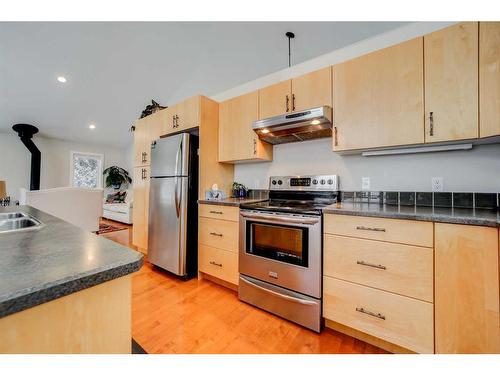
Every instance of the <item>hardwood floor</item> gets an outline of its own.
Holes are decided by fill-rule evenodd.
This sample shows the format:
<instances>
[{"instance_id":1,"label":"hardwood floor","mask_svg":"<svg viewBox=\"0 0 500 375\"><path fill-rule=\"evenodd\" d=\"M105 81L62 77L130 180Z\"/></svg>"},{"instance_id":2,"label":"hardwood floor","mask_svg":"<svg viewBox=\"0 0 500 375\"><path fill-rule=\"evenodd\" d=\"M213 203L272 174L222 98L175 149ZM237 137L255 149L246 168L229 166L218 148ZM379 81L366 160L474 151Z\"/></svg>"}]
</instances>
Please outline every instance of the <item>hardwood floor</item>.
<instances>
[{"instance_id":1,"label":"hardwood floor","mask_svg":"<svg viewBox=\"0 0 500 375\"><path fill-rule=\"evenodd\" d=\"M280 353L336 353L349 354L362 353L373 354L387 352L369 344L329 329L324 329L320 335L242 302L238 300L237 293L209 281L193 279L185 282L146 262L142 269L133 276L132 317L132 331L134 339L149 353L259 353L263 354ZM103 234L102 236L132 248L131 241L131 227L125 230ZM119 223L109 222L114 225Z\"/></svg>"}]
</instances>

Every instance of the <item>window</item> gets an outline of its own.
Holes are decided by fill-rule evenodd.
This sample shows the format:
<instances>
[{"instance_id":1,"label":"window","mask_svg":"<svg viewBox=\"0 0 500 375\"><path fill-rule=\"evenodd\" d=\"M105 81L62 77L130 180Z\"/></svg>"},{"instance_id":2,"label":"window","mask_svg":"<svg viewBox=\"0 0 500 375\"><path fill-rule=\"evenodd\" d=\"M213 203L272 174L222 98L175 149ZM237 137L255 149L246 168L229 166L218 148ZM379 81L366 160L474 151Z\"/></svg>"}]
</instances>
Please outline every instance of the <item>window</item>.
<instances>
[{"instance_id":1,"label":"window","mask_svg":"<svg viewBox=\"0 0 500 375\"><path fill-rule=\"evenodd\" d=\"M103 155L77 152L71 152L70 177L71 181L70 182L71 186L89 188L98 188L102 187Z\"/></svg>"}]
</instances>

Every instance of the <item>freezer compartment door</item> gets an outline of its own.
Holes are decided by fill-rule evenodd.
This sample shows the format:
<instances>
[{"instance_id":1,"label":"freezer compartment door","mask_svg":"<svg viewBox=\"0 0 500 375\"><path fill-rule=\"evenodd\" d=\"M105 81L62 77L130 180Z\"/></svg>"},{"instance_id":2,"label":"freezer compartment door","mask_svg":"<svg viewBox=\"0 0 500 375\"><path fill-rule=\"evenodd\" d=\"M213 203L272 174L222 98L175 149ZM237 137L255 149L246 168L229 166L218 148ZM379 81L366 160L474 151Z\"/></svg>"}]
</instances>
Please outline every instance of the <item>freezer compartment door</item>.
<instances>
[{"instance_id":1,"label":"freezer compartment door","mask_svg":"<svg viewBox=\"0 0 500 375\"><path fill-rule=\"evenodd\" d=\"M190 135L187 133L182 133L157 140L152 143L151 156L151 177L185 176L188 174L189 160L189 145Z\"/></svg>"},{"instance_id":2,"label":"freezer compartment door","mask_svg":"<svg viewBox=\"0 0 500 375\"><path fill-rule=\"evenodd\" d=\"M151 178L150 187L148 249L148 258L151 263L177 275L181 276L185 276L186 272L186 230L188 177L169 177L167 178Z\"/></svg>"}]
</instances>

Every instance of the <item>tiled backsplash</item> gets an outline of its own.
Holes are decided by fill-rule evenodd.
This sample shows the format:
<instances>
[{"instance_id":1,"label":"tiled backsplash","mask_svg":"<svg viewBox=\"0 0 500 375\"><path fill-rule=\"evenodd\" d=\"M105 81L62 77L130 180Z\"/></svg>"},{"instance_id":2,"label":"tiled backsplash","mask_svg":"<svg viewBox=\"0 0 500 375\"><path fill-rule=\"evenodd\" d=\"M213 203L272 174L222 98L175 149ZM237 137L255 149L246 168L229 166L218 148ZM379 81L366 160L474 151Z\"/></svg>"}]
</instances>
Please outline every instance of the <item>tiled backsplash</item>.
<instances>
[{"instance_id":1,"label":"tiled backsplash","mask_svg":"<svg viewBox=\"0 0 500 375\"><path fill-rule=\"evenodd\" d=\"M363 191L359 192L343 191L341 194L341 201L362 202L380 204L410 206L423 206L467 208L499 209L500 193L445 192L409 192L387 191L383 192L375 191Z\"/></svg>"}]
</instances>

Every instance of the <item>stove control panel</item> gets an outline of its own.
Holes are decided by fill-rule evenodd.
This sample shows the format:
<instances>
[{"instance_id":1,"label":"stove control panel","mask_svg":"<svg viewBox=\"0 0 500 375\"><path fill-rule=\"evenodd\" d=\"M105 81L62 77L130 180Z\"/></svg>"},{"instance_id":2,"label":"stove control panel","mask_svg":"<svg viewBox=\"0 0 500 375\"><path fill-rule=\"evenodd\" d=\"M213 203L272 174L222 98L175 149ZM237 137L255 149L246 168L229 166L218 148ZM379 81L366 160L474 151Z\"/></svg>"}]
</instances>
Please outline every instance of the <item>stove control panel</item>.
<instances>
[{"instance_id":1,"label":"stove control panel","mask_svg":"<svg viewBox=\"0 0 500 375\"><path fill-rule=\"evenodd\" d=\"M338 175L308 175L306 176L276 176L270 177L269 186L270 190L285 190L308 191L338 191Z\"/></svg>"}]
</instances>

